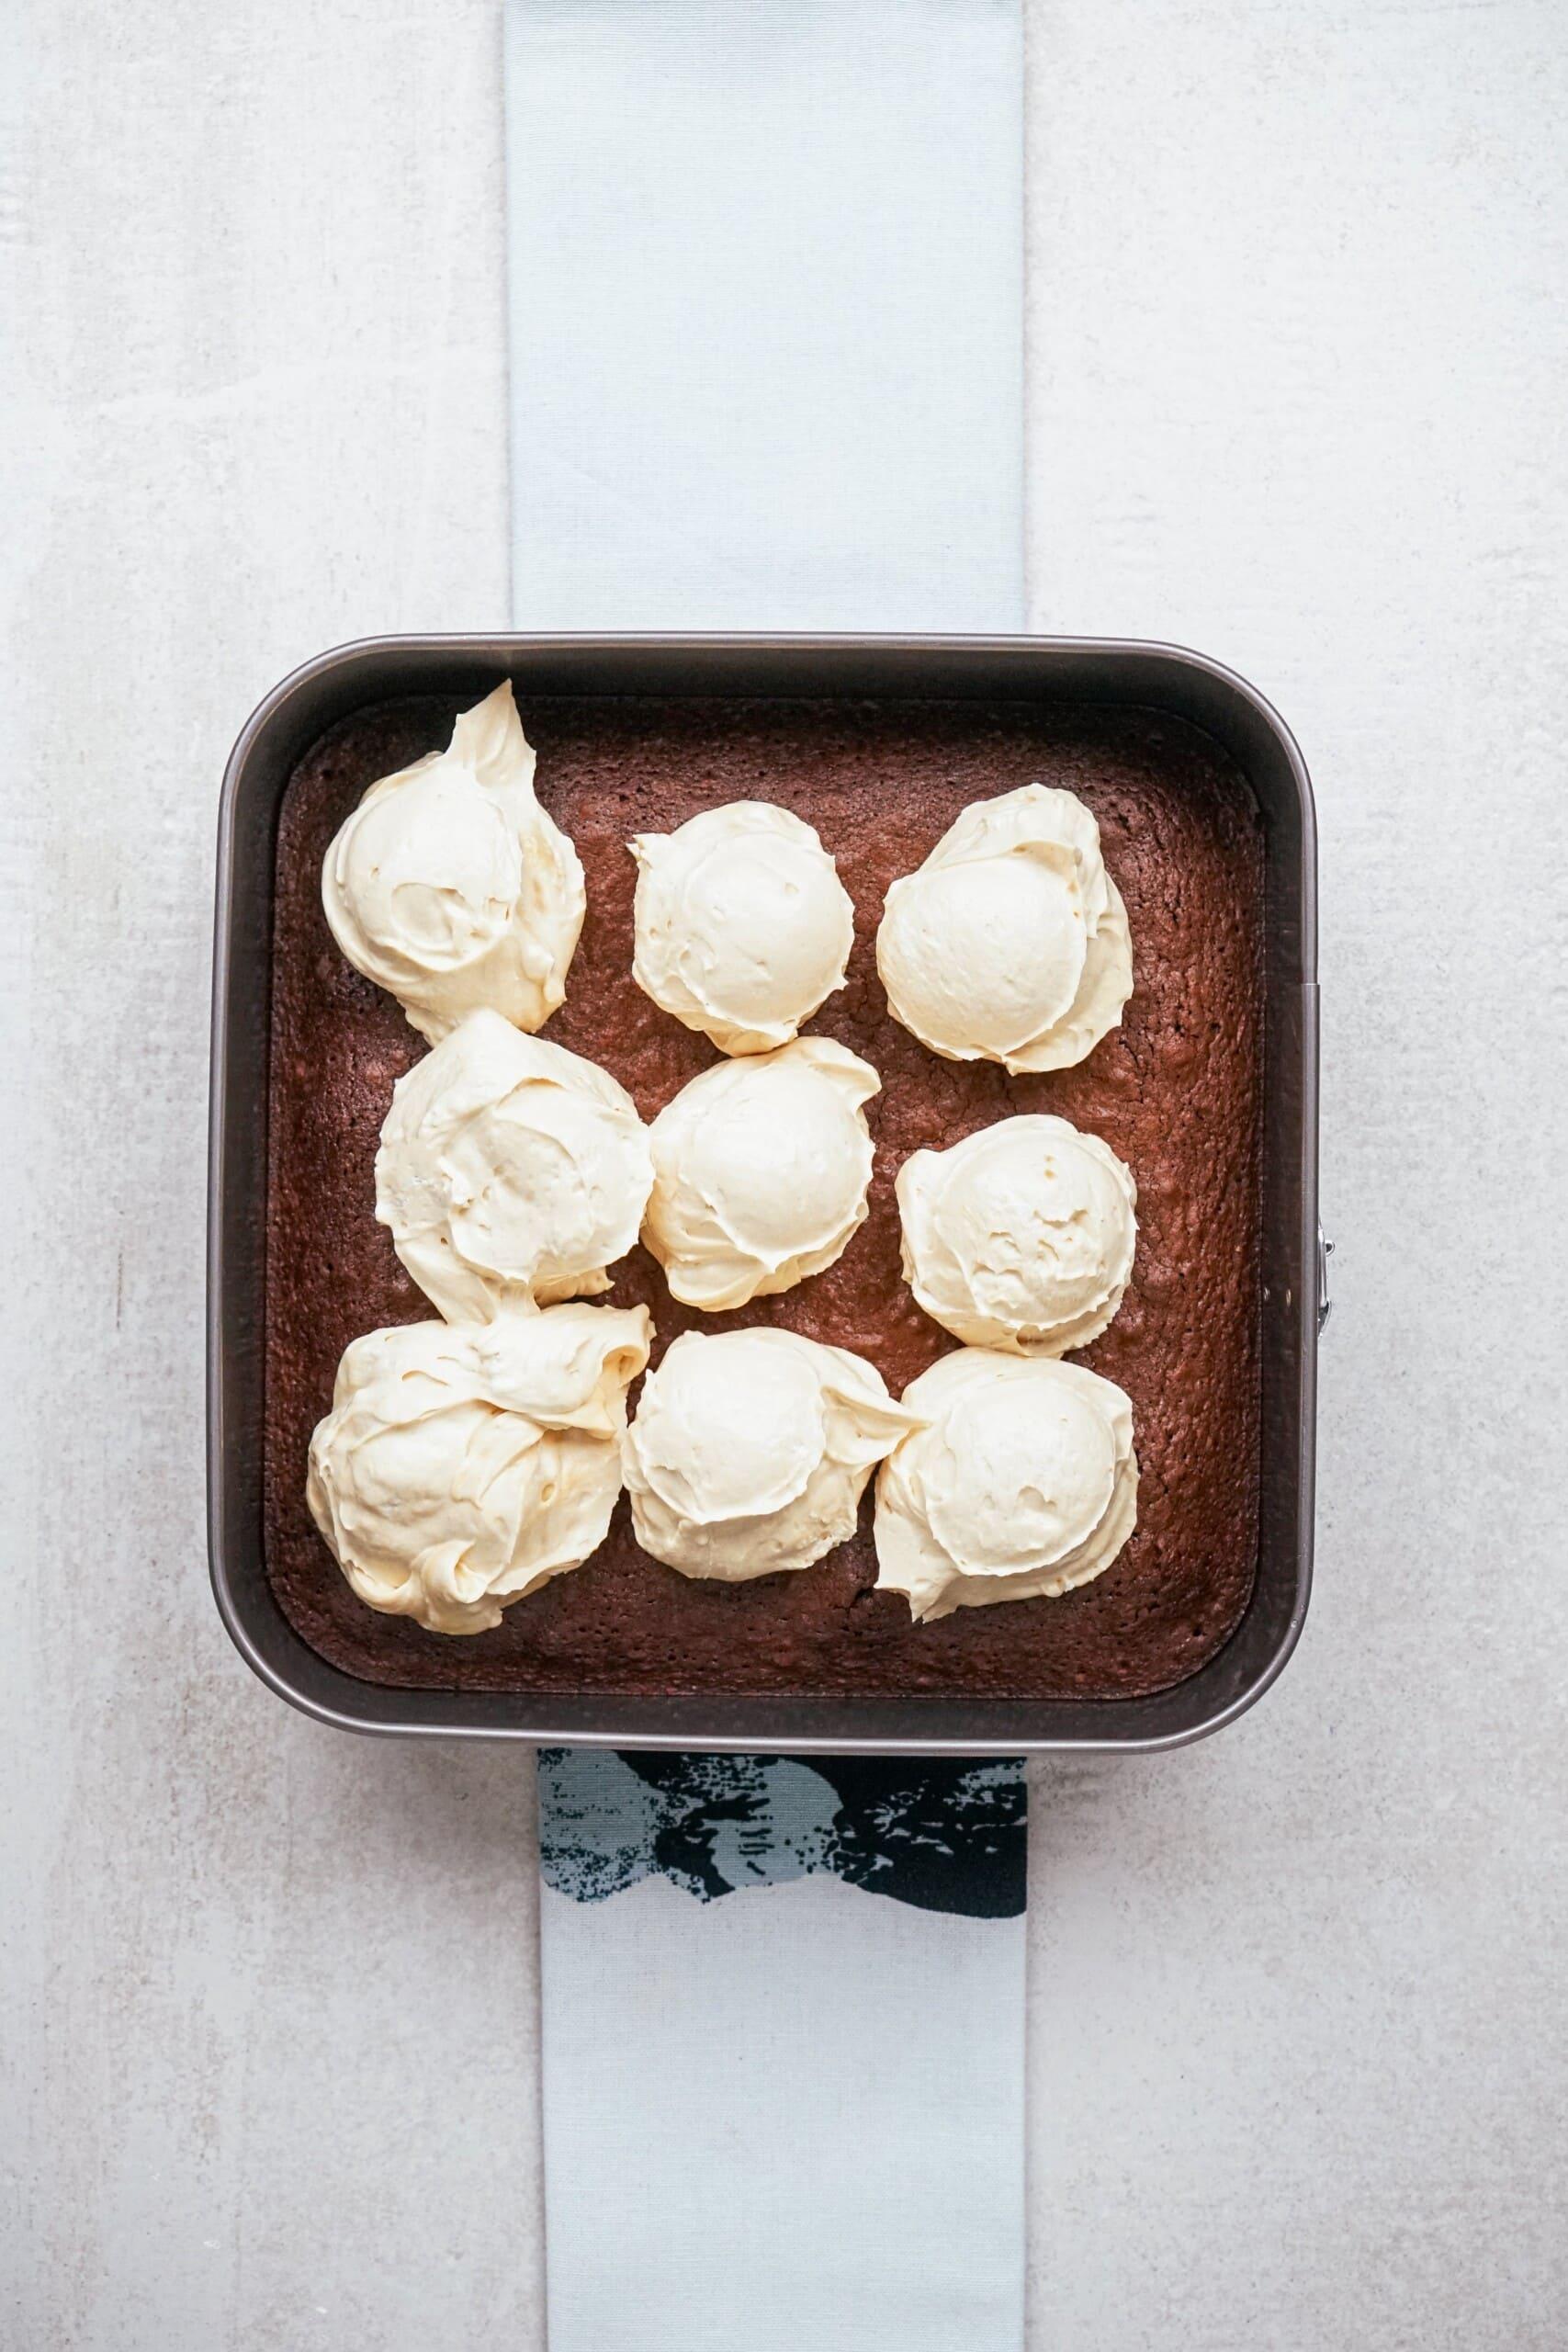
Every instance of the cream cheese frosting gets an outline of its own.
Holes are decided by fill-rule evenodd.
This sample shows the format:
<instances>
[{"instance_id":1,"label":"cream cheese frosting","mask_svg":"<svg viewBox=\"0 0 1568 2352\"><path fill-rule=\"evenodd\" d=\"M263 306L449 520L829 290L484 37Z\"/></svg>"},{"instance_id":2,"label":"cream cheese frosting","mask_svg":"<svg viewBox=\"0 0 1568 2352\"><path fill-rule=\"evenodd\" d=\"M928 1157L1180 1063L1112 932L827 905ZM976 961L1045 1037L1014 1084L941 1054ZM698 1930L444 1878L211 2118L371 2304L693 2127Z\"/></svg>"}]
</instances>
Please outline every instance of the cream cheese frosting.
<instances>
[{"instance_id":1,"label":"cream cheese frosting","mask_svg":"<svg viewBox=\"0 0 1568 2352\"><path fill-rule=\"evenodd\" d=\"M352 1343L340 1362L331 1410L311 1437L307 1497L317 1525L359 1599L377 1611L411 1617L436 1634L472 1634L499 1625L504 1607L583 1562L604 1539L621 1486L620 1446L628 1385L647 1363L652 1327L646 1308L624 1311L570 1305L459 1329L437 1321L378 1330Z\"/></svg>"},{"instance_id":2,"label":"cream cheese frosting","mask_svg":"<svg viewBox=\"0 0 1568 2352\"><path fill-rule=\"evenodd\" d=\"M1021 1074L1077 1064L1118 1023L1133 987L1130 936L1124 905L1101 857L1098 823L1087 807L1069 791L1033 784L965 808L916 871L892 883L877 936L877 966L894 1015L931 1050L951 1059L992 1059Z\"/></svg>"},{"instance_id":3,"label":"cream cheese frosting","mask_svg":"<svg viewBox=\"0 0 1568 2352\"><path fill-rule=\"evenodd\" d=\"M487 1005L531 1033L560 1004L585 911L584 876L574 847L540 806L534 791L535 755L525 740L508 682L457 719L449 747L372 785L329 846L322 871L322 902L332 933L351 964L397 998L412 1025L432 1043L442 1039L470 1010Z\"/></svg>"},{"instance_id":4,"label":"cream cheese frosting","mask_svg":"<svg viewBox=\"0 0 1568 2352\"><path fill-rule=\"evenodd\" d=\"M905 1593L915 1620L939 1619L962 1607L1061 1595L1095 1578L1112 1564L1136 1523L1137 1475L1130 1400L1119 1387L1079 1366L965 1347L942 1358L908 1385L902 1401L926 1423L901 1442L879 1474L874 1527L879 1589Z\"/></svg>"},{"instance_id":5,"label":"cream cheese frosting","mask_svg":"<svg viewBox=\"0 0 1568 2352\"><path fill-rule=\"evenodd\" d=\"M1107 1328L1122 1304L1134 1257L1136 1186L1130 1170L1101 1139L1053 1114L1024 1114L998 1121L942 1151L917 1150L901 1165L897 1181L905 1276L923 1311L965 1343L1053 1358L1085 1345Z\"/></svg>"},{"instance_id":6,"label":"cream cheese frosting","mask_svg":"<svg viewBox=\"0 0 1568 2352\"><path fill-rule=\"evenodd\" d=\"M836 1041L814 1036L795 1040L770 1054L725 1061L697 1075L657 1116L650 1130L654 1179L643 1236L678 1299L713 1311L738 1307L759 1296L784 1291L835 1262L864 1218L874 1151L863 1105L881 1089L875 1070Z\"/></svg>"},{"instance_id":7,"label":"cream cheese frosting","mask_svg":"<svg viewBox=\"0 0 1568 2352\"><path fill-rule=\"evenodd\" d=\"M852 1535L870 1470L919 1422L915 1411L892 1400L874 1368L859 1356L785 1329L754 1327L720 1334L688 1333L677 1339L646 1382L623 1449L637 1542L651 1555L689 1577L737 1581L809 1566Z\"/></svg>"},{"instance_id":8,"label":"cream cheese frosting","mask_svg":"<svg viewBox=\"0 0 1568 2352\"><path fill-rule=\"evenodd\" d=\"M485 1321L507 1307L541 1306L610 1287L606 1268L635 1244L653 1181L649 1140L630 1095L601 1068L553 1043L524 1034L493 1011L474 1012L396 1083L376 1163L376 1216L389 1228L398 1256L413 1279L448 1321Z\"/></svg>"},{"instance_id":9,"label":"cream cheese frosting","mask_svg":"<svg viewBox=\"0 0 1568 2352\"><path fill-rule=\"evenodd\" d=\"M773 804L741 801L703 811L669 834L637 834L630 844L639 868L635 904L635 980L654 1001L690 1028L705 1032L728 1055L757 1054L786 1044L829 994L842 987L853 934L853 907L815 829L789 810Z\"/></svg>"}]
</instances>

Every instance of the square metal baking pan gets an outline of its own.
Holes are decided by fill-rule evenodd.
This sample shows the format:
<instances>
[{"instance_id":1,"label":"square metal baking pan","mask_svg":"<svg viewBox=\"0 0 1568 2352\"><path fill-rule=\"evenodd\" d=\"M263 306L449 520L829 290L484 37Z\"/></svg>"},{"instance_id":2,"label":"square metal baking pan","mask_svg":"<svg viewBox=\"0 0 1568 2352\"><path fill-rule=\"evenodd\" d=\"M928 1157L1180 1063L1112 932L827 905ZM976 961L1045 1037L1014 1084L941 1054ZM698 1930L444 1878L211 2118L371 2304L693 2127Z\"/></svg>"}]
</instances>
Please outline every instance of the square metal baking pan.
<instances>
[{"instance_id":1,"label":"square metal baking pan","mask_svg":"<svg viewBox=\"0 0 1568 2352\"><path fill-rule=\"evenodd\" d=\"M212 1582L220 1615L242 1655L273 1690L321 1722L366 1732L650 1748L950 1755L1162 1749L1202 1737L1237 1716L1269 1686L1292 1653L1307 1608L1313 1548L1316 1354L1322 1275L1317 1216L1318 1075L1314 815L1305 766L1283 722L1247 683L1208 659L1163 644L1114 640L925 637L394 637L352 644L310 662L273 690L246 724L227 765L219 827L209 1147L208 1365L209 1533ZM280 804L294 765L319 735L357 708L404 695L479 698L506 673L525 703L529 695L910 697L1117 704L1169 712L1208 731L1247 775L1262 813L1266 840L1261 1510L1259 1555L1253 1594L1235 1634L1194 1676L1163 1693L1125 1700L985 1701L890 1697L731 1699L405 1690L358 1680L323 1660L288 1623L267 1581L263 1536L264 1367L269 1028L275 851Z\"/></svg>"}]
</instances>

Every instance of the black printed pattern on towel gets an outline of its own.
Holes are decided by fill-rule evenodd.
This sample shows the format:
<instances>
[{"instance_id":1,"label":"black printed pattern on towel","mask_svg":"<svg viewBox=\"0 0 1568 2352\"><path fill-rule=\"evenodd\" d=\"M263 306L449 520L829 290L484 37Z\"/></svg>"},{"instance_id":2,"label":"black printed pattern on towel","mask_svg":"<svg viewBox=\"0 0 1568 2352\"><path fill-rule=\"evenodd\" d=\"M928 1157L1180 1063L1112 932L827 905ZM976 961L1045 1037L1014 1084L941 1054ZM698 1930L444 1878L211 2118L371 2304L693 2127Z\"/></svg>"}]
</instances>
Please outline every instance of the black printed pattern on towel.
<instances>
[{"instance_id":1,"label":"black printed pattern on towel","mask_svg":"<svg viewBox=\"0 0 1568 2352\"><path fill-rule=\"evenodd\" d=\"M701 1900L821 1871L918 1907L974 1917L1014 1917L1025 1907L1026 1791L1022 1762L627 1753L558 1748L540 1752L541 1868L550 1887L579 1901L599 1901L650 1875L662 1875Z\"/></svg>"}]
</instances>

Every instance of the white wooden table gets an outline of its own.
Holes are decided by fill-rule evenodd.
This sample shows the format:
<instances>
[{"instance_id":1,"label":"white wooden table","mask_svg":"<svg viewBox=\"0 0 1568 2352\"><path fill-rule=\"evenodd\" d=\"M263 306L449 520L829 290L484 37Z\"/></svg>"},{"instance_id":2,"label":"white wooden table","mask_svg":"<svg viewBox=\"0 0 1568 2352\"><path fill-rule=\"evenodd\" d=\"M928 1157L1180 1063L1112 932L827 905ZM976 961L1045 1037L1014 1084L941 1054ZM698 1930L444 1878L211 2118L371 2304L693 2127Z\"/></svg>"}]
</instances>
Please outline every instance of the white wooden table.
<instances>
[{"instance_id":1,"label":"white wooden table","mask_svg":"<svg viewBox=\"0 0 1568 2352\"><path fill-rule=\"evenodd\" d=\"M1323 830L1325 1215L1340 1243L1325 1381L1319 1581L1304 1644L1280 1689L1237 1729L1186 1755L1044 1771L1033 1801L1031 2352L1558 2346L1568 2320L1560 2218L1565 2097L1562 1463L1563 863L1566 187L1555 141L1568 95L1568 21L1550 0L1386 6L1365 0L1031 0L1030 41L1031 594L1036 628L1172 636L1234 662L1280 703L1314 769ZM208 939L216 779L240 718L293 660L361 630L502 625L508 609L498 22L493 0L218 8L172 0L70 13L22 0L28 70L13 94L5 267L17 324L5 385L4 980L8 1019L7 1650L0 2312L28 2352L292 2352L538 2343L540 2274L530 1775L518 1758L345 1742L289 1715L250 1680L217 1627L203 1572L200 1358Z\"/></svg>"}]
</instances>

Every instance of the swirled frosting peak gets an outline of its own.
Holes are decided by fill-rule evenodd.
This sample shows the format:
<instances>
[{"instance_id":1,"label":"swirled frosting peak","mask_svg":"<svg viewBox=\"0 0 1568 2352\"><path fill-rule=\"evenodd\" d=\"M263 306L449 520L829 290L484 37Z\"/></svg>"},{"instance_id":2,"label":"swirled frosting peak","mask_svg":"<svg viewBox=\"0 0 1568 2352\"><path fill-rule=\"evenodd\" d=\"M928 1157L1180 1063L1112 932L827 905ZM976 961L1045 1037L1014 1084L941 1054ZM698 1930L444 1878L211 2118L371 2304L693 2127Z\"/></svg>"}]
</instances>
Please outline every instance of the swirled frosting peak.
<instances>
[{"instance_id":1,"label":"swirled frosting peak","mask_svg":"<svg viewBox=\"0 0 1568 2352\"><path fill-rule=\"evenodd\" d=\"M754 1054L784 1045L843 981L853 934L853 907L815 830L784 807L743 800L700 812L670 834L639 834L630 843L640 868L636 896L634 978L654 1001L690 1028L705 1032L728 1054Z\"/></svg>"},{"instance_id":2,"label":"swirled frosting peak","mask_svg":"<svg viewBox=\"0 0 1568 2352\"><path fill-rule=\"evenodd\" d=\"M377 1330L349 1345L339 1366L331 1409L311 1437L307 1497L317 1525L359 1599L384 1613L411 1616L433 1632L464 1635L497 1626L504 1606L581 1564L604 1539L621 1486L620 1449L628 1385L647 1363L652 1328L646 1308L624 1311L568 1305L474 1327L432 1322Z\"/></svg>"},{"instance_id":3,"label":"swirled frosting peak","mask_svg":"<svg viewBox=\"0 0 1568 2352\"><path fill-rule=\"evenodd\" d=\"M766 1055L723 1061L700 1073L658 1114L650 1132L655 1178L643 1235L678 1299L711 1310L737 1308L758 1296L781 1292L835 1262L864 1218L874 1151L863 1105L880 1090L872 1067L835 1040L808 1035Z\"/></svg>"},{"instance_id":4,"label":"swirled frosting peak","mask_svg":"<svg viewBox=\"0 0 1568 2352\"><path fill-rule=\"evenodd\" d=\"M897 1181L906 1277L924 1311L964 1342L1031 1355L1058 1356L1085 1345L1107 1328L1122 1300L1134 1256L1136 1188L1129 1170L1100 1139L1052 1114L1030 1114L1003 1119L942 1151L918 1150L902 1164Z\"/></svg>"},{"instance_id":5,"label":"swirled frosting peak","mask_svg":"<svg viewBox=\"0 0 1568 2352\"><path fill-rule=\"evenodd\" d=\"M860 1498L874 1464L918 1424L914 1411L891 1400L874 1367L852 1352L779 1329L753 1327L715 1335L689 1333L676 1339L646 1383L625 1443L625 1473L637 1539L646 1552L688 1577L738 1581L811 1565L853 1532Z\"/></svg>"},{"instance_id":6,"label":"swirled frosting peak","mask_svg":"<svg viewBox=\"0 0 1568 2352\"><path fill-rule=\"evenodd\" d=\"M964 1347L944 1357L909 1385L903 1400L925 1422L900 1444L880 1471L875 1520L879 1589L903 1592L915 1620L941 1618L962 1607L1063 1595L1109 1568L1134 1530L1138 1482L1130 1401L1119 1387L1079 1366Z\"/></svg>"},{"instance_id":7,"label":"swirled frosting peak","mask_svg":"<svg viewBox=\"0 0 1568 2352\"><path fill-rule=\"evenodd\" d=\"M586 909L582 872L573 845L538 804L534 788L534 762L507 682L457 719L449 747L372 785L334 837L323 864L322 895L327 922L348 961L399 1000L414 1028L435 1043L477 1006L491 1006L521 1030L535 1032L560 1002Z\"/></svg>"},{"instance_id":8,"label":"swirled frosting peak","mask_svg":"<svg viewBox=\"0 0 1568 2352\"><path fill-rule=\"evenodd\" d=\"M603 1069L560 1046L521 1032L492 1011L474 1012L397 1082L376 1163L377 1216L389 1227L399 1257L414 1280L448 1320L485 1320L507 1306L542 1305L610 1287L605 1267L630 1250L637 1238L653 1177L649 1137L628 1093Z\"/></svg>"},{"instance_id":9,"label":"swirled frosting peak","mask_svg":"<svg viewBox=\"0 0 1568 2352\"><path fill-rule=\"evenodd\" d=\"M931 1050L951 1059L998 1061L1017 1074L1077 1064L1118 1023L1133 986L1130 939L1123 903L1102 862L1098 824L1088 808L1070 791L1032 784L994 799L969 804L914 873L897 878L888 890L877 941L877 967L895 1016Z\"/></svg>"}]
</instances>

